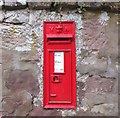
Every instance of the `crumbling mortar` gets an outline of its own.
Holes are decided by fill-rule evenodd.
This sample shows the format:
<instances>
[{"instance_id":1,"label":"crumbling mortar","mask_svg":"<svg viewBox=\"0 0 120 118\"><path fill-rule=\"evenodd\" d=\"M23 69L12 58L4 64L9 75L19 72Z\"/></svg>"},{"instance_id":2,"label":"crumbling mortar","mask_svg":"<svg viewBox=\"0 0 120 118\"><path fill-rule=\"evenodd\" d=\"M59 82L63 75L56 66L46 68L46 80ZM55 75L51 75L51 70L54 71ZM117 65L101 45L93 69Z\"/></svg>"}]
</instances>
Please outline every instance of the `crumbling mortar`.
<instances>
[{"instance_id":1,"label":"crumbling mortar","mask_svg":"<svg viewBox=\"0 0 120 118\"><path fill-rule=\"evenodd\" d=\"M102 75L97 75L101 78L112 79L117 79L114 77L110 77Z\"/></svg>"},{"instance_id":2,"label":"crumbling mortar","mask_svg":"<svg viewBox=\"0 0 120 118\"><path fill-rule=\"evenodd\" d=\"M20 22L16 23L14 22L10 22L2 21L2 23L4 23L16 25L22 25L26 22Z\"/></svg>"},{"instance_id":3,"label":"crumbling mortar","mask_svg":"<svg viewBox=\"0 0 120 118\"><path fill-rule=\"evenodd\" d=\"M39 73L38 76L39 90L39 94L38 99L40 100L41 104L42 105L43 105L43 44L41 40L38 44L37 50L39 53L39 58L40 56L39 61L38 63L37 61L37 64L40 69L38 73ZM41 46L42 48L38 47Z\"/></svg>"},{"instance_id":4,"label":"crumbling mortar","mask_svg":"<svg viewBox=\"0 0 120 118\"><path fill-rule=\"evenodd\" d=\"M80 107L81 105L80 106L81 102L79 96L78 97L80 87L81 86L77 86L77 106L76 110L79 111L80 109ZM78 81L77 84L78 85Z\"/></svg>"},{"instance_id":5,"label":"crumbling mortar","mask_svg":"<svg viewBox=\"0 0 120 118\"><path fill-rule=\"evenodd\" d=\"M97 103L99 104L94 104L94 106L92 107L91 107L92 109L95 105L96 106L104 104L105 103Z\"/></svg>"},{"instance_id":6,"label":"crumbling mortar","mask_svg":"<svg viewBox=\"0 0 120 118\"><path fill-rule=\"evenodd\" d=\"M38 100L40 100L41 104L42 106L43 104L43 91L42 93L43 87L43 83L42 78L43 80L41 73L41 71L40 71L38 76L38 80L39 88ZM39 61L38 63L37 63L37 64L40 69L42 68Z\"/></svg>"}]
</instances>

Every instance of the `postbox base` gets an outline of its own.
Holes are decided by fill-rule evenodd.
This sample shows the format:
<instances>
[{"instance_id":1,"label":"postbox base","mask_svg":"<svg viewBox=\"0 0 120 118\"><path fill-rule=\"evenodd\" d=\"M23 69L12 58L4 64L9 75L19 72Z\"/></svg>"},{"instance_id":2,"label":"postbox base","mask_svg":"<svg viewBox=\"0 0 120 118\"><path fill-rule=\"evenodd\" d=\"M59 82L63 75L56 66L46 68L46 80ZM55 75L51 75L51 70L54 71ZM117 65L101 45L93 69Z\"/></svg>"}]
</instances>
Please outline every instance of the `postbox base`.
<instances>
[{"instance_id":1,"label":"postbox base","mask_svg":"<svg viewBox=\"0 0 120 118\"><path fill-rule=\"evenodd\" d=\"M69 105L71 106L65 105L58 105L60 106L56 105L45 105L44 108L46 109L50 108L54 108L67 109L75 109L76 107L77 106L73 106Z\"/></svg>"}]
</instances>

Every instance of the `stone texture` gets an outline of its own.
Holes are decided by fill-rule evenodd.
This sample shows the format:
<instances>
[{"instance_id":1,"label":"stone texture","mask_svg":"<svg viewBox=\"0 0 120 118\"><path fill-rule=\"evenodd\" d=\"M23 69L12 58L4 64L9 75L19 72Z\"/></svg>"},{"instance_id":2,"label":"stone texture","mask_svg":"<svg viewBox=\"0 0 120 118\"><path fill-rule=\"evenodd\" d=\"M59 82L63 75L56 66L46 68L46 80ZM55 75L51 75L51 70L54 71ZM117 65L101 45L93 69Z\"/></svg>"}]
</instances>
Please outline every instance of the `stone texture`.
<instances>
[{"instance_id":1,"label":"stone texture","mask_svg":"<svg viewBox=\"0 0 120 118\"><path fill-rule=\"evenodd\" d=\"M89 50L98 50L106 46L104 45L106 44L108 40L106 40L107 38L105 34L105 30L103 25L100 25L99 21L98 23L98 18L97 14L90 14L94 16L94 17L90 19L86 19L84 22L84 31L83 29L84 33L84 37L85 43Z\"/></svg>"},{"instance_id":2,"label":"stone texture","mask_svg":"<svg viewBox=\"0 0 120 118\"><path fill-rule=\"evenodd\" d=\"M78 94L79 98L79 102L80 104L85 95L85 91L83 90L85 86L86 85L82 82L78 82L78 84L77 84L79 87Z\"/></svg>"},{"instance_id":3,"label":"stone texture","mask_svg":"<svg viewBox=\"0 0 120 118\"><path fill-rule=\"evenodd\" d=\"M118 0L114 1L114 4L112 0L105 0L103 1L101 0L97 1L93 0L95 1L87 0L83 1L73 0L69 0L69 2L67 1L62 1L61 4L62 8L65 9L67 8L65 7L66 5L69 10L69 7L72 8L76 9L77 7L83 10L83 8L93 10L104 10L102 9L109 11L107 10L117 11L119 7L119 3L118 3L119 1ZM58 6L59 4L59 2L54 2L54 0L47 0L46 2L42 0L40 2L39 0L34 2L31 0L25 1L27 0L4 0L5 2L4 7L5 5L5 8L9 10L22 9L27 7L27 1L28 3L28 7L31 9L46 9L50 8L50 6L52 7L56 6L60 7ZM53 6L52 6L51 5L51 2L53 2ZM112 1L112 3L107 3L108 2L107 1L111 2ZM103 2L107 2L105 3Z\"/></svg>"},{"instance_id":4,"label":"stone texture","mask_svg":"<svg viewBox=\"0 0 120 118\"><path fill-rule=\"evenodd\" d=\"M51 5L51 2L28 2L28 8L31 9L49 9Z\"/></svg>"},{"instance_id":5,"label":"stone texture","mask_svg":"<svg viewBox=\"0 0 120 118\"><path fill-rule=\"evenodd\" d=\"M0 112L0 117L2 117L2 112Z\"/></svg>"},{"instance_id":6,"label":"stone texture","mask_svg":"<svg viewBox=\"0 0 120 118\"><path fill-rule=\"evenodd\" d=\"M2 22L4 17L3 16L3 12L4 11L0 10L0 22Z\"/></svg>"},{"instance_id":7,"label":"stone texture","mask_svg":"<svg viewBox=\"0 0 120 118\"><path fill-rule=\"evenodd\" d=\"M3 99L3 115L7 115L18 116L26 116L29 112L30 111L32 110L32 98L31 96L28 92L24 91L21 91L17 92L11 93L13 94L4 98Z\"/></svg>"},{"instance_id":8,"label":"stone texture","mask_svg":"<svg viewBox=\"0 0 120 118\"><path fill-rule=\"evenodd\" d=\"M28 11L24 11L20 10L21 11L9 11L5 12L4 16L5 14L4 22L10 23L13 24L17 24L15 25L19 24L26 23L28 22L28 18L29 16Z\"/></svg>"},{"instance_id":9,"label":"stone texture","mask_svg":"<svg viewBox=\"0 0 120 118\"><path fill-rule=\"evenodd\" d=\"M2 65L0 63L0 100L1 102L2 100ZM1 110L2 112L2 105L0 101L0 112Z\"/></svg>"},{"instance_id":10,"label":"stone texture","mask_svg":"<svg viewBox=\"0 0 120 118\"><path fill-rule=\"evenodd\" d=\"M2 8L3 4L3 0L0 0L0 10Z\"/></svg>"},{"instance_id":11,"label":"stone texture","mask_svg":"<svg viewBox=\"0 0 120 118\"><path fill-rule=\"evenodd\" d=\"M61 116L61 113L60 112L56 110L52 110L48 109L45 110L41 107L34 107L32 113L31 111L29 115L32 116Z\"/></svg>"},{"instance_id":12,"label":"stone texture","mask_svg":"<svg viewBox=\"0 0 120 118\"><path fill-rule=\"evenodd\" d=\"M110 20L109 18L108 25L106 27L106 32L105 33L107 37L108 41L105 47L100 49L99 53L99 57L104 57L102 56L106 57L106 56L110 58L111 58L111 62L113 63L113 62L118 60L118 44L119 46L118 39L118 22L117 24L118 15L116 14L113 19L110 14Z\"/></svg>"},{"instance_id":13,"label":"stone texture","mask_svg":"<svg viewBox=\"0 0 120 118\"><path fill-rule=\"evenodd\" d=\"M8 78L4 78L6 79L5 84L6 87L13 92L23 90L25 90L34 96L38 94L39 91L38 84L37 78L36 80L32 74L32 71L28 70L24 71L16 70L11 70L7 73L9 73L9 77Z\"/></svg>"},{"instance_id":14,"label":"stone texture","mask_svg":"<svg viewBox=\"0 0 120 118\"><path fill-rule=\"evenodd\" d=\"M118 0L115 0L114 2L111 0L92 0L94 1L90 0L87 0L83 1L78 1L78 6L81 6L86 8L90 8L94 10L99 9L110 10L114 10L112 11L118 10L119 5ZM104 3L105 2L107 3ZM97 7L97 8L96 9L96 7Z\"/></svg>"},{"instance_id":15,"label":"stone texture","mask_svg":"<svg viewBox=\"0 0 120 118\"><path fill-rule=\"evenodd\" d=\"M20 3L22 4L20 5L26 5L27 1L28 0L15 0Z\"/></svg>"},{"instance_id":16,"label":"stone texture","mask_svg":"<svg viewBox=\"0 0 120 118\"><path fill-rule=\"evenodd\" d=\"M76 1L77 2L76 0L75 1L74 3L74 1L64 2L64 1L60 3L59 2L55 2L53 5L52 7L51 5L51 10L55 10L53 11L57 10L55 11L60 12L60 8L62 12L63 10L68 9L66 10L70 9L74 9L72 10L76 9L77 5Z\"/></svg>"},{"instance_id":17,"label":"stone texture","mask_svg":"<svg viewBox=\"0 0 120 118\"><path fill-rule=\"evenodd\" d=\"M88 73L91 75L97 74L103 76L109 77L118 78L118 71L115 65L116 62L118 58L118 35L117 37L118 31L117 20L118 16L116 14L115 16L111 18L111 15L113 14L108 14L105 12L101 12L101 15L97 15L99 14L88 12L90 13L85 13L84 18L85 19L83 23L83 36L84 42L83 42L86 48L82 48L81 51L80 55L81 55L80 61L78 62L77 69L80 73L81 74ZM112 29L112 31L109 30ZM91 17L88 17L89 16ZM115 28L112 28L113 27Z\"/></svg>"},{"instance_id":18,"label":"stone texture","mask_svg":"<svg viewBox=\"0 0 120 118\"><path fill-rule=\"evenodd\" d=\"M105 73L107 69L107 59L103 57L102 59L97 58L97 55L95 54L90 54L92 55L87 55L87 57L84 57L82 54L82 58L80 62L78 63L77 68L77 70L81 73L79 74L89 73L90 75L99 74L97 75Z\"/></svg>"},{"instance_id":19,"label":"stone texture","mask_svg":"<svg viewBox=\"0 0 120 118\"><path fill-rule=\"evenodd\" d=\"M101 116L115 114L117 113L117 97L118 87L117 83L118 79L117 74L118 73L117 66L118 68L117 51L118 40L117 35L118 34L117 27L117 16L115 13L101 12L91 12L87 11L83 14L79 14L76 10L62 10L62 20L74 20L76 23L76 49L77 83L77 108L73 110L55 109L43 109L43 77L42 73L43 69L43 22L47 20L48 21L59 20L59 15L58 11L40 10L28 10L30 9L18 10L16 11L12 9L14 11L7 11L3 13L5 18L1 24L0 22L0 34L2 37L2 48L3 80L3 96L4 98L2 102L4 107L4 115L9 115L18 116L16 115L25 116L78 116L90 116L97 115L95 116L103 115ZM45 9L49 9L49 5L48 5Z\"/></svg>"},{"instance_id":20,"label":"stone texture","mask_svg":"<svg viewBox=\"0 0 120 118\"><path fill-rule=\"evenodd\" d=\"M86 92L89 92L87 93L92 92L99 92L110 93L110 92L114 93L114 85L116 81L116 79L114 78L108 78L96 76L92 76L94 77L89 77L86 82L87 86L87 88Z\"/></svg>"},{"instance_id":21,"label":"stone texture","mask_svg":"<svg viewBox=\"0 0 120 118\"><path fill-rule=\"evenodd\" d=\"M20 52L27 51L31 51L32 49L33 53L35 49L36 51L37 43L36 45L36 40L37 40L35 36L33 36L33 32L31 31L32 29L31 27L27 25L28 26L20 25L24 22L19 21L21 22L17 22L17 23L11 20L10 21L8 20L9 21L5 21L3 22L10 24L6 26L5 25L1 25L2 37L3 41L2 39L2 46L4 49L15 50Z\"/></svg>"},{"instance_id":22,"label":"stone texture","mask_svg":"<svg viewBox=\"0 0 120 118\"><path fill-rule=\"evenodd\" d=\"M104 104L102 105L94 106L91 111L97 113L101 113L107 115L118 116L118 111L115 107L115 105L111 104Z\"/></svg>"},{"instance_id":23,"label":"stone texture","mask_svg":"<svg viewBox=\"0 0 120 118\"><path fill-rule=\"evenodd\" d=\"M25 9L26 7L26 2L27 4L26 0L11 0L13 1L9 0L4 0L4 8L8 10L14 10Z\"/></svg>"},{"instance_id":24,"label":"stone texture","mask_svg":"<svg viewBox=\"0 0 120 118\"><path fill-rule=\"evenodd\" d=\"M39 54L36 52L27 52L26 54L26 52L21 55L23 55L20 59L20 60L25 62L34 61L39 61Z\"/></svg>"},{"instance_id":25,"label":"stone texture","mask_svg":"<svg viewBox=\"0 0 120 118\"><path fill-rule=\"evenodd\" d=\"M97 93L89 93L91 92L87 93L87 91L84 96L84 98L87 98L81 102L83 103L82 105L84 106L84 103L82 102L85 102L85 104L86 104L90 107L88 108L93 108L91 107L104 104L113 104L113 105L118 103L118 95L116 94L111 94ZM116 107L117 109L117 106Z\"/></svg>"}]
</instances>

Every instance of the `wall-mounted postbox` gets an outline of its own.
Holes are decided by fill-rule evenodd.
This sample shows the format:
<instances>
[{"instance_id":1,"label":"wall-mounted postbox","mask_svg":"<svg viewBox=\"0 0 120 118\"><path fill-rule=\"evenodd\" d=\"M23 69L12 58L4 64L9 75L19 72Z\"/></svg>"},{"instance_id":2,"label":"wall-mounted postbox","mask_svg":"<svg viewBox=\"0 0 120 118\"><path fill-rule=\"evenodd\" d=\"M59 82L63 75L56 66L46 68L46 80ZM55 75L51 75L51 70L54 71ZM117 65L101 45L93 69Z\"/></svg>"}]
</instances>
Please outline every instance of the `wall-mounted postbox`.
<instances>
[{"instance_id":1,"label":"wall-mounted postbox","mask_svg":"<svg viewBox=\"0 0 120 118\"><path fill-rule=\"evenodd\" d=\"M75 22L73 21L66 21L62 22L44 22L44 94L44 108L75 108L76 106L76 57L75 38Z\"/></svg>"}]
</instances>

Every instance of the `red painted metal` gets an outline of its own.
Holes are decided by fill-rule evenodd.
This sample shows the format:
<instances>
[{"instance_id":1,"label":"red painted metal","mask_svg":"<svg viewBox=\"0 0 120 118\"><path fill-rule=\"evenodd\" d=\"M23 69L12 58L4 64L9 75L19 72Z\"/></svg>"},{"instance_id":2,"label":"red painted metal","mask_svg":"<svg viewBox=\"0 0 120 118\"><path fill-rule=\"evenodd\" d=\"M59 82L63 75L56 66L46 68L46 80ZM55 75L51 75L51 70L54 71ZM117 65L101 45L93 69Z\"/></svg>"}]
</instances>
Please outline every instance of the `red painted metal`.
<instances>
[{"instance_id":1,"label":"red painted metal","mask_svg":"<svg viewBox=\"0 0 120 118\"><path fill-rule=\"evenodd\" d=\"M73 21L64 21L60 23L56 21L57 22L53 22L49 21L51 22L44 22L44 94L44 108L76 108L76 57L75 38L75 22Z\"/></svg>"}]
</instances>

